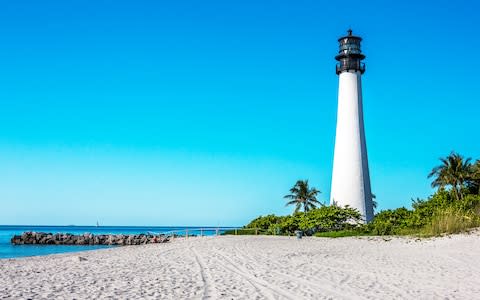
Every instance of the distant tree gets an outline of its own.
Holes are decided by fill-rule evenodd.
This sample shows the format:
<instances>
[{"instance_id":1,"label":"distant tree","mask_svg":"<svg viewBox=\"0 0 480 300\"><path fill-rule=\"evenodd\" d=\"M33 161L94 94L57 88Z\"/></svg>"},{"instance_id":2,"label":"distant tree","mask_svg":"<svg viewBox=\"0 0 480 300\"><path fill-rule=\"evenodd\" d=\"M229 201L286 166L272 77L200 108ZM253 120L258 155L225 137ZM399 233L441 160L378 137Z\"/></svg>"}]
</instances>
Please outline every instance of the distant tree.
<instances>
[{"instance_id":1,"label":"distant tree","mask_svg":"<svg viewBox=\"0 0 480 300\"><path fill-rule=\"evenodd\" d=\"M376 210L378 206L378 203L376 199L376 195L372 193L371 195L372 197L372 205L374 210Z\"/></svg>"},{"instance_id":2,"label":"distant tree","mask_svg":"<svg viewBox=\"0 0 480 300\"><path fill-rule=\"evenodd\" d=\"M472 171L471 158L465 158L459 154L451 151L451 154L444 158L440 158L441 164L433 169L428 176L428 178L433 178L432 187L436 187L443 189L449 185L452 189L457 200L463 199L463 190L466 184L470 182L472 177Z\"/></svg>"},{"instance_id":3,"label":"distant tree","mask_svg":"<svg viewBox=\"0 0 480 300\"><path fill-rule=\"evenodd\" d=\"M472 166L471 180L470 184L472 192L475 192L480 195L480 160L476 160L476 161Z\"/></svg>"},{"instance_id":4,"label":"distant tree","mask_svg":"<svg viewBox=\"0 0 480 300\"><path fill-rule=\"evenodd\" d=\"M298 180L294 186L290 190L290 194L283 197L289 200L285 206L291 205L295 205L295 213L299 211L303 207L304 214L308 211L317 207L317 205L324 205L317 200L317 195L321 193L320 191L313 187L311 188L309 187L308 180Z\"/></svg>"}]
</instances>

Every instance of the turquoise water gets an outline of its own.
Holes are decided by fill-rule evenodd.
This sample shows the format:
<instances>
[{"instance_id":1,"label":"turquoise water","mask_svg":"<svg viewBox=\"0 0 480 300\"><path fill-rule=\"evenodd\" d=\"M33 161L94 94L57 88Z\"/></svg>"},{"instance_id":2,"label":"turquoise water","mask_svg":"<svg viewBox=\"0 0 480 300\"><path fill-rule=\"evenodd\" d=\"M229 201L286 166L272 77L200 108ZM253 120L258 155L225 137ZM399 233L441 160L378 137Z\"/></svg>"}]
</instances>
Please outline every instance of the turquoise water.
<instances>
[{"instance_id":1,"label":"turquoise water","mask_svg":"<svg viewBox=\"0 0 480 300\"><path fill-rule=\"evenodd\" d=\"M127 234L156 233L163 233L173 231L179 231L180 235L186 234L184 230L188 228L189 234L200 234L201 227L139 227L117 226L103 226L99 227L93 226L20 226L0 225L0 258L11 258L44 255L90 250L102 248L107 248L112 246L95 246L37 245L11 245L10 240L13 235L19 235L26 231L57 233L64 233L81 234L85 233L100 234ZM202 235L212 235L216 233L216 228L210 227L203 227ZM224 232L221 229L219 233Z\"/></svg>"}]
</instances>

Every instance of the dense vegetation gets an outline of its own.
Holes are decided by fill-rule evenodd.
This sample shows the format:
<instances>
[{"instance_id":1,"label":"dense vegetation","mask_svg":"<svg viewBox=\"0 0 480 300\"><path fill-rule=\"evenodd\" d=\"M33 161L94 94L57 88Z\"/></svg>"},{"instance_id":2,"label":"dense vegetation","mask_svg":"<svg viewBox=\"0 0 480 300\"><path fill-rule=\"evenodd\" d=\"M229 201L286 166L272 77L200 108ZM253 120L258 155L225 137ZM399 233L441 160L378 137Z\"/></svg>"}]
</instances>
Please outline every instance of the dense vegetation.
<instances>
[{"instance_id":1,"label":"dense vegetation","mask_svg":"<svg viewBox=\"0 0 480 300\"><path fill-rule=\"evenodd\" d=\"M299 229L308 235L335 237L355 235L377 235L410 234L429 236L461 232L480 225L480 160L472 164L470 159L465 159L459 154L452 152L449 156L440 159L442 163L433 169L428 177L433 179L431 187L438 187L438 191L428 198L413 200L412 208L408 209L404 207L380 211L369 224L362 224L360 212L349 207L325 206L315 207L320 203L315 196L321 192L313 188L308 187L308 181L298 181L285 198L290 200L287 205L296 205L294 214L286 216L267 215L259 217L250 222L240 233L261 234L283 234L290 235ZM303 207L303 212L298 211Z\"/></svg>"},{"instance_id":2,"label":"dense vegetation","mask_svg":"<svg viewBox=\"0 0 480 300\"><path fill-rule=\"evenodd\" d=\"M414 200L412 204L412 209L400 208L381 211L380 213L376 214L372 222L365 226L367 231L375 235L408 234L437 235L444 233L457 233L473 227L480 226L480 195L466 194L461 200L457 200L454 192L441 189L426 200Z\"/></svg>"},{"instance_id":3,"label":"dense vegetation","mask_svg":"<svg viewBox=\"0 0 480 300\"><path fill-rule=\"evenodd\" d=\"M312 234L316 232L327 231L334 231L351 229L356 228L361 220L361 214L356 210L348 207L344 208L333 206L321 206L323 207L312 209L306 212L297 212L291 215L281 216L270 215L258 217L245 226L245 229L258 229L261 233L272 234L292 234L297 230L301 230L308 234Z\"/></svg>"}]
</instances>

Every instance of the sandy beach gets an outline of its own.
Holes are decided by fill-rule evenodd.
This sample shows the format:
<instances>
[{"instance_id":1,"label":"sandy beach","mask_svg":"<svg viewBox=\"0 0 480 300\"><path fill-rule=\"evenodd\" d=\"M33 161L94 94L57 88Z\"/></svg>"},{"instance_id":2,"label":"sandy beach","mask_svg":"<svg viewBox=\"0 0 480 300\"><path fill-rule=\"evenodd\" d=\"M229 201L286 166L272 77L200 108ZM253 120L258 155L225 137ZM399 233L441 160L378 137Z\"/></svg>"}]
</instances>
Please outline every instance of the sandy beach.
<instances>
[{"instance_id":1,"label":"sandy beach","mask_svg":"<svg viewBox=\"0 0 480 300\"><path fill-rule=\"evenodd\" d=\"M177 239L170 243L139 246L130 246L83 252L17 259L0 259L0 298L15 298L50 299L54 298L81 299L115 298L216 299L441 299L478 299L480 292L480 235L476 233L432 239L390 238L371 237L330 239L320 238L305 238L299 241L292 237L252 236L230 236Z\"/></svg>"}]
</instances>

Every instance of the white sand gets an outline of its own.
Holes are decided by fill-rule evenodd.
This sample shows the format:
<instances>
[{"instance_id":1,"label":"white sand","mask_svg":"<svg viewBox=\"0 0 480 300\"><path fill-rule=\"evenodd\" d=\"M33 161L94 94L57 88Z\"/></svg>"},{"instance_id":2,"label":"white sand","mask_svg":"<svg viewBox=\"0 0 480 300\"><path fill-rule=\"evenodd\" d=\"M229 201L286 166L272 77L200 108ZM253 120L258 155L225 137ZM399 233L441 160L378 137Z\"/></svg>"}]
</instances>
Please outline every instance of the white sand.
<instances>
[{"instance_id":1,"label":"white sand","mask_svg":"<svg viewBox=\"0 0 480 300\"><path fill-rule=\"evenodd\" d=\"M11 298L109 298L230 299L413 299L480 299L480 235L476 233L471 235L458 235L450 237L417 241L413 239L395 238L385 242L382 238L342 238L338 239L306 238L299 240L287 237L241 236L177 239L171 243L140 246L131 246L77 253L18 259L0 260L0 297ZM80 262L79 256L87 259Z\"/></svg>"}]
</instances>

